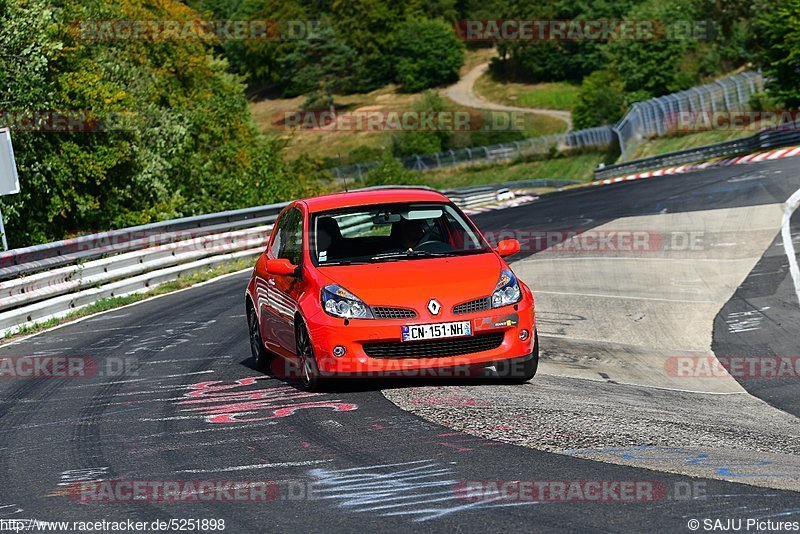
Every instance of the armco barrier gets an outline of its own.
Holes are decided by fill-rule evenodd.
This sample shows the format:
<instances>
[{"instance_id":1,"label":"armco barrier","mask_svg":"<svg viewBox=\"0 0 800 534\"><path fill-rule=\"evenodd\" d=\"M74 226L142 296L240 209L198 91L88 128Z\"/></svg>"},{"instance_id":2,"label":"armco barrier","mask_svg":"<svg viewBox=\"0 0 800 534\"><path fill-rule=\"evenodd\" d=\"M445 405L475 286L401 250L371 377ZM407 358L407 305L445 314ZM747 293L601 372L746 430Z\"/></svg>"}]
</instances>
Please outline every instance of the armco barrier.
<instances>
[{"instance_id":1,"label":"armco barrier","mask_svg":"<svg viewBox=\"0 0 800 534\"><path fill-rule=\"evenodd\" d=\"M72 239L9 251L3 254L0 272L0 335L15 331L25 325L64 315L104 298L123 296L146 291L158 285L211 267L227 260L257 257L265 247L274 221L288 202L252 208L174 220L79 237ZM496 201L498 189L504 189L504 184L444 192L458 205L465 208ZM564 184L557 181L534 181L513 185L517 187ZM345 227L364 225L364 221L353 219Z\"/></svg>"},{"instance_id":2,"label":"armco barrier","mask_svg":"<svg viewBox=\"0 0 800 534\"><path fill-rule=\"evenodd\" d=\"M178 219L90 235L8 251L0 254L0 280L3 280L80 261L85 261L112 254L116 254L184 240L195 237L272 223L286 203L282 203L246 209Z\"/></svg>"},{"instance_id":3,"label":"armco barrier","mask_svg":"<svg viewBox=\"0 0 800 534\"><path fill-rule=\"evenodd\" d=\"M0 311L22 306L85 288L92 287L159 269L181 264L224 253L231 253L266 246L272 226L264 226L255 228L206 236L122 254L89 262L42 272L27 277L23 277L0 284Z\"/></svg>"},{"instance_id":4,"label":"armco barrier","mask_svg":"<svg viewBox=\"0 0 800 534\"><path fill-rule=\"evenodd\" d=\"M762 149L777 148L787 146L800 145L800 118L793 123L789 123L782 127L766 129L750 137L707 145L617 164L606 166L595 171L595 179L600 180L670 166L697 162L718 157L739 155L755 152Z\"/></svg>"},{"instance_id":5,"label":"armco barrier","mask_svg":"<svg viewBox=\"0 0 800 534\"><path fill-rule=\"evenodd\" d=\"M224 262L239 259L256 258L264 249L260 247L255 249L229 254L219 255L186 264L153 271L98 287L83 290L73 294L64 295L19 308L0 313L0 334L12 332L24 325L66 315L72 311L84 307L102 299L125 296L146 291L163 283L207 269Z\"/></svg>"}]
</instances>

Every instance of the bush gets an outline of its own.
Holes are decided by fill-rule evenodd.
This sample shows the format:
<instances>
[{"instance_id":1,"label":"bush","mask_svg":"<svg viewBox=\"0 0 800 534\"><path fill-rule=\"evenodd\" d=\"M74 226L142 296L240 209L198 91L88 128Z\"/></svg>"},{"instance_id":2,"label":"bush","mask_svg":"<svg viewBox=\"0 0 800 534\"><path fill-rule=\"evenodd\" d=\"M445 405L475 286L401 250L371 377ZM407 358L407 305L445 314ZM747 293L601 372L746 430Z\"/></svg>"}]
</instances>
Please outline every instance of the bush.
<instances>
[{"instance_id":1,"label":"bush","mask_svg":"<svg viewBox=\"0 0 800 534\"><path fill-rule=\"evenodd\" d=\"M451 26L440 20L410 20L400 26L396 35L396 47L393 54L396 60L396 81L402 85L402 90L406 92L417 92L457 80L459 70L464 62L464 45L455 35Z\"/></svg>"},{"instance_id":2,"label":"bush","mask_svg":"<svg viewBox=\"0 0 800 534\"><path fill-rule=\"evenodd\" d=\"M422 130L398 132L393 135L392 142L392 152L394 156L399 157L439 152L448 147L453 134L449 131L434 131ZM434 91L427 91L419 101L411 108L416 112L442 112L447 110L440 95Z\"/></svg>"},{"instance_id":3,"label":"bush","mask_svg":"<svg viewBox=\"0 0 800 534\"><path fill-rule=\"evenodd\" d=\"M617 122L624 114L626 109L626 97L623 84L616 75L607 70L599 70L586 77L581 86L577 102L573 110L574 129L583 129Z\"/></svg>"},{"instance_id":4,"label":"bush","mask_svg":"<svg viewBox=\"0 0 800 534\"><path fill-rule=\"evenodd\" d=\"M760 12L755 24L754 42L757 47L756 60L763 69L768 79L768 88L772 97L782 102L786 109L796 110L800 104L800 0L778 0L765 6Z\"/></svg>"},{"instance_id":5,"label":"bush","mask_svg":"<svg viewBox=\"0 0 800 534\"><path fill-rule=\"evenodd\" d=\"M299 41L294 51L280 60L285 88L284 92L285 96L307 95L307 100L303 105L304 109L331 109L334 104L333 94L350 92L357 87L361 70L356 52L336 36L332 28L326 25L320 28L317 35Z\"/></svg>"},{"instance_id":6,"label":"bush","mask_svg":"<svg viewBox=\"0 0 800 534\"><path fill-rule=\"evenodd\" d=\"M617 74L624 84L625 90L629 92L642 91L651 96L657 96L686 89L698 83L706 76L713 73L708 69L714 60L707 61L706 55L714 53L714 49L710 44L692 38L679 36L675 38L664 36L657 36L653 38L618 40L609 42L607 46L609 69ZM642 4L633 8L626 18L633 20L650 20L658 22L669 28L675 21L699 19L697 4L696 0L647 0Z\"/></svg>"},{"instance_id":7,"label":"bush","mask_svg":"<svg viewBox=\"0 0 800 534\"><path fill-rule=\"evenodd\" d=\"M132 118L123 128L68 132L12 131L22 193L1 199L10 244L17 247L61 238L75 234L273 202L315 188L306 177L297 175L282 161L279 145L260 134L252 122L241 79L228 72L228 63L214 56L210 44L194 40L96 40L81 38L70 25L76 20L196 20L199 14L176 0L165 0L154 4L136 0L108 3L66 0L54 11L45 0L0 0L0 94L15 112L31 112L39 110L88 111L109 125L110 117L121 114Z\"/></svg>"},{"instance_id":8,"label":"bush","mask_svg":"<svg viewBox=\"0 0 800 534\"><path fill-rule=\"evenodd\" d=\"M377 166L371 169L364 178L363 183L364 187L388 185L417 185L422 183L422 178L419 172L406 170L402 163L387 153L380 161Z\"/></svg>"}]
</instances>

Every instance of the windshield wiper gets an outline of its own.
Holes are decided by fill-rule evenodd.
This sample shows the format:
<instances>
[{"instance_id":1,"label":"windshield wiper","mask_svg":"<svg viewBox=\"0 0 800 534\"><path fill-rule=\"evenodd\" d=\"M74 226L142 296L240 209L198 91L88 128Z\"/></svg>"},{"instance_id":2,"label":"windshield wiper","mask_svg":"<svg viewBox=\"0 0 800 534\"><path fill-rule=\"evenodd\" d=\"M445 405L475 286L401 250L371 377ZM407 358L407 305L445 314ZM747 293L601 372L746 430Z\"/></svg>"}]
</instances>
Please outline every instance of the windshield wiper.
<instances>
[{"instance_id":1,"label":"windshield wiper","mask_svg":"<svg viewBox=\"0 0 800 534\"><path fill-rule=\"evenodd\" d=\"M379 254L372 256L371 260L396 259L406 259L420 257L450 257L456 255L450 251L446 253L442 252L416 251L411 249L401 252L388 252Z\"/></svg>"},{"instance_id":2,"label":"windshield wiper","mask_svg":"<svg viewBox=\"0 0 800 534\"><path fill-rule=\"evenodd\" d=\"M356 265L369 264L372 262L363 260L342 260L340 261L326 262L318 264L320 267L329 266L337 266Z\"/></svg>"}]
</instances>

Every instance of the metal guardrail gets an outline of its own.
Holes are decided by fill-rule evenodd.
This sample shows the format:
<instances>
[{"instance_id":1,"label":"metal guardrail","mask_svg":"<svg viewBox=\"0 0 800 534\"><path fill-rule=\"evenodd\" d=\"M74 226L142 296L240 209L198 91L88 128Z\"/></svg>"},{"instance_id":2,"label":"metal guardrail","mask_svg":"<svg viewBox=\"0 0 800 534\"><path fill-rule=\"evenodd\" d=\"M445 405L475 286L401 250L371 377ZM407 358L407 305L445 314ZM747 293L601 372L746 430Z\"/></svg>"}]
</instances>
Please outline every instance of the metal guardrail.
<instances>
[{"instance_id":1,"label":"metal guardrail","mask_svg":"<svg viewBox=\"0 0 800 534\"><path fill-rule=\"evenodd\" d=\"M268 240L272 225L200 237L121 254L101 259L40 272L33 275L14 279L0 284L0 311L26 305L53 297L144 273L148 270L167 267L198 260L218 254L236 252L265 246Z\"/></svg>"},{"instance_id":2,"label":"metal guardrail","mask_svg":"<svg viewBox=\"0 0 800 534\"><path fill-rule=\"evenodd\" d=\"M178 219L88 235L75 238L7 251L0 254L0 280L6 279L79 261L86 261L107 255L136 250L158 245L184 240L190 237L195 237L272 223L286 203L281 203L257 207Z\"/></svg>"},{"instance_id":3,"label":"metal guardrail","mask_svg":"<svg viewBox=\"0 0 800 534\"><path fill-rule=\"evenodd\" d=\"M63 315L104 298L117 297L145 291L160 284L213 266L227 260L255 258L262 252L268 241L273 222L288 202L258 207L166 221L8 251L1 256L3 264L0 276L0 335L18 330L21 326ZM494 202L502 185L444 191L459 206L465 207ZM364 221L354 220L352 226L362 225Z\"/></svg>"},{"instance_id":4,"label":"metal guardrail","mask_svg":"<svg viewBox=\"0 0 800 534\"><path fill-rule=\"evenodd\" d=\"M595 179L599 180L656 169L663 167L697 162L718 157L741 155L765 149L796 145L800 145L800 118L793 123L788 123L783 127L769 128L749 137L697 147L622 163L606 166L595 171Z\"/></svg>"}]
</instances>

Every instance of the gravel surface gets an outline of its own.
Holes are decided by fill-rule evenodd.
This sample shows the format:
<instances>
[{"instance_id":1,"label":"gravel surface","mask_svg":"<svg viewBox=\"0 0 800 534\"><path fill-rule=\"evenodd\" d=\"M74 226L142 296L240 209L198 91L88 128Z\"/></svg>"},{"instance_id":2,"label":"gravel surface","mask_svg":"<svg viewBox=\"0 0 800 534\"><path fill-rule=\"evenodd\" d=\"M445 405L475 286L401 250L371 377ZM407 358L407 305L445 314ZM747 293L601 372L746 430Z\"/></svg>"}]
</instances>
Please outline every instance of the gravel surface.
<instances>
[{"instance_id":1,"label":"gravel surface","mask_svg":"<svg viewBox=\"0 0 800 534\"><path fill-rule=\"evenodd\" d=\"M800 420L746 394L708 394L661 389L545 375L538 375L531 383L521 386L486 384L410 388L384 391L385 396L399 406L431 421L478 436L547 451L556 452L684 474L731 479L730 471L720 471L729 466L755 465L758 472L748 468L746 480L737 481L778 488L797 489L800 478ZM620 454L619 448L645 449L677 447L707 459L701 462L687 455L642 465L641 455ZM778 465L782 476L774 476Z\"/></svg>"}]
</instances>

